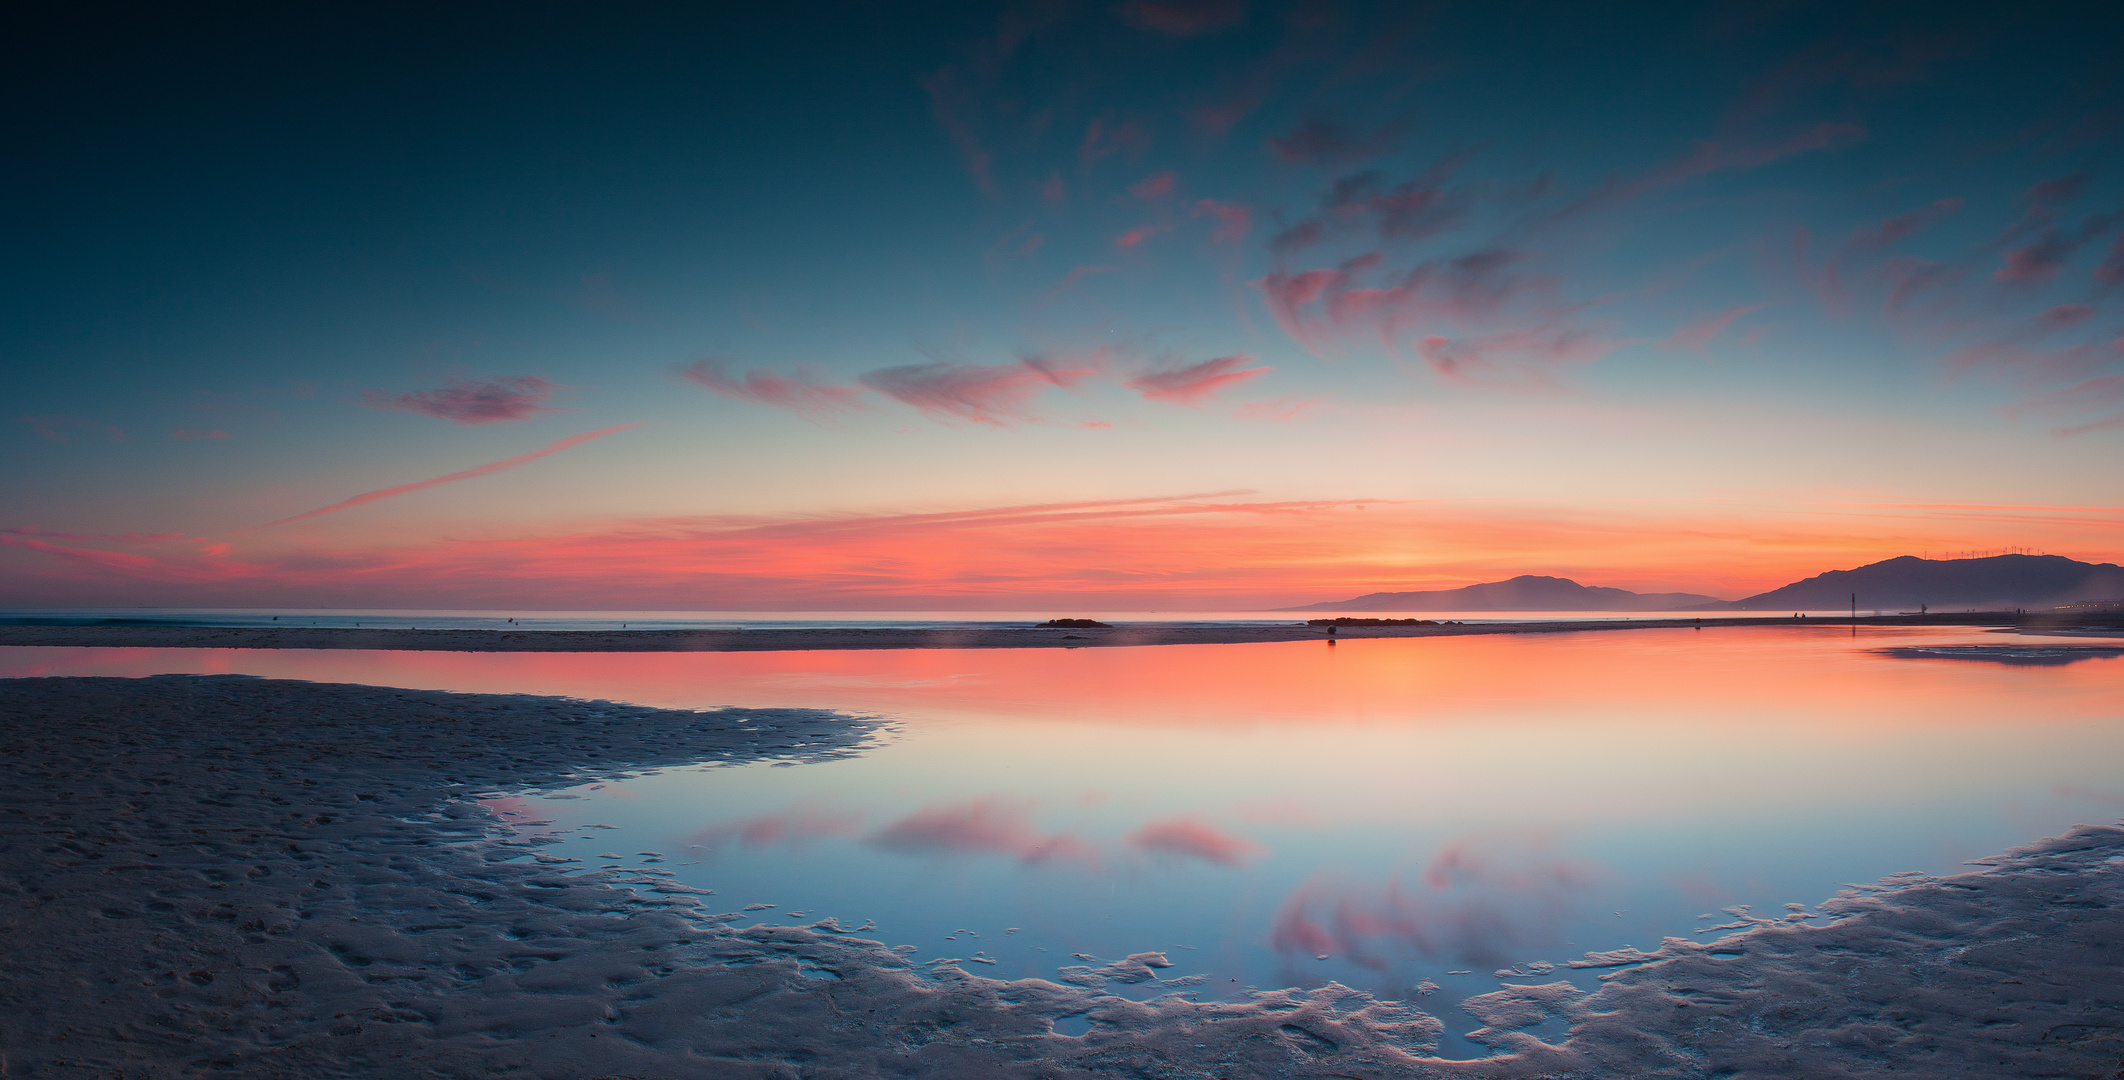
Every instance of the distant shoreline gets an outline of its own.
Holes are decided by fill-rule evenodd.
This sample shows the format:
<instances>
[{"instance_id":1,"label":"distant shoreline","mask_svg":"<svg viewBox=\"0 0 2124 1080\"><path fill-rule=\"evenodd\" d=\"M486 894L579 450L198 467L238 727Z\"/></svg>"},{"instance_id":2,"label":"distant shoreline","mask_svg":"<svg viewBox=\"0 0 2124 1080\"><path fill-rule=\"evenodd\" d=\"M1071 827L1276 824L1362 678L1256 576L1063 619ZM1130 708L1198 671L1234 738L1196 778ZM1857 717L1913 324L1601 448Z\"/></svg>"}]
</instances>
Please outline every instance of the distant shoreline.
<instances>
[{"instance_id":1,"label":"distant shoreline","mask_svg":"<svg viewBox=\"0 0 2124 1080\"><path fill-rule=\"evenodd\" d=\"M0 646L289 649L355 649L404 651L515 652L712 652L908 649L1072 648L1200 644L1237 644L1331 639L1325 628L1294 624L1287 626L1215 627L1136 625L1094 630L1021 627L550 631L296 627L76 626L0 626ZM1853 625L1852 618L1721 617L1671 618L1337 628L1332 640L1747 626L1823 627ZM1854 623L1864 626L1966 626L2072 630L2113 623L2115 619L1994 612L1861 616Z\"/></svg>"}]
</instances>

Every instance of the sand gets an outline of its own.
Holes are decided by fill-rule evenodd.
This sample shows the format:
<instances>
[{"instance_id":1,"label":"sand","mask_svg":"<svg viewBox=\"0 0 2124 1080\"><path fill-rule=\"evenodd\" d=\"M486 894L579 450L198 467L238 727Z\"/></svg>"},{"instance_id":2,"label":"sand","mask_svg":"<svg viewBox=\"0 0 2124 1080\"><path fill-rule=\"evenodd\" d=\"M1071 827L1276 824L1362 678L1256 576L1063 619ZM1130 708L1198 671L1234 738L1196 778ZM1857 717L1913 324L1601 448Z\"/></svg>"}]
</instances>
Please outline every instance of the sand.
<instances>
[{"instance_id":1,"label":"sand","mask_svg":"<svg viewBox=\"0 0 2124 1080\"><path fill-rule=\"evenodd\" d=\"M565 699L454 694L218 676L0 680L0 1076L13 1077L1078 1077L2116 1077L2124 1057L2124 828L2092 827L2004 855L1983 871L1949 878L1897 877L1824 903L1826 925L1740 918L1717 940L1590 956L1578 965L1611 970L1593 994L1564 982L1516 983L1435 1015L1336 985L1203 1003L1184 989L1141 1003L1103 992L1114 981L1153 990L1165 958L1150 952L1072 971L1072 982L987 980L951 964L911 967L906 950L840 933L836 926L735 928L742 916L653 875L547 866L469 796L558 787L689 761L806 760L856 752L881 734L879 721L803 710L670 711ZM1469 1063L1430 1058L1446 1023L1470 1026L1499 1056ZM1571 1031L1546 1042L1527 1030L1558 1019ZM1092 1021L1081 1037L1055 1033L1063 1016Z\"/></svg>"},{"instance_id":2,"label":"sand","mask_svg":"<svg viewBox=\"0 0 2124 1080\"><path fill-rule=\"evenodd\" d=\"M538 631L382 628L123 626L0 626L0 646L56 646L353 649L428 651L618 652L635 651L789 651L793 650L1096 647L1273 642L1327 639L1326 627L1305 626L1301 617L1286 626L1209 627L1162 625L1121 626L1110 629L1054 629L974 626L927 629L859 628L803 629ZM1483 623L1463 625L1340 627L1336 639L1545 633L1685 627L1776 626L1812 628L1849 625L1849 620L1794 620L1789 618L1689 617ZM2015 626L2011 613L1860 617L1862 625Z\"/></svg>"}]
</instances>

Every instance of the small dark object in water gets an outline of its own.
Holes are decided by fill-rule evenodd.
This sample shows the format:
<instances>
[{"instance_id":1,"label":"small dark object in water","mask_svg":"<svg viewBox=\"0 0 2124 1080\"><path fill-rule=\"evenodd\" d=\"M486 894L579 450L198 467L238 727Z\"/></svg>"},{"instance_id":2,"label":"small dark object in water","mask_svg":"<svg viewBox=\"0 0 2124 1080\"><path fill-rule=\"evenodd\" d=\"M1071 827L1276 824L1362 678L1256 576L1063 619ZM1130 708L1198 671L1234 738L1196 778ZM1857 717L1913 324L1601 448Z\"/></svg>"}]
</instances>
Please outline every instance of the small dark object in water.
<instances>
[{"instance_id":1,"label":"small dark object in water","mask_svg":"<svg viewBox=\"0 0 2124 1080\"><path fill-rule=\"evenodd\" d=\"M1059 618L1035 625L1039 628L1092 629L1112 629L1111 625L1089 619Z\"/></svg>"},{"instance_id":2,"label":"small dark object in water","mask_svg":"<svg viewBox=\"0 0 2124 1080\"><path fill-rule=\"evenodd\" d=\"M1424 626L1439 625L1436 621L1410 618L1404 619L1370 618L1339 617L1330 619L1318 619L1308 620L1306 625L1335 627L1352 626L1390 626L1419 625Z\"/></svg>"}]
</instances>

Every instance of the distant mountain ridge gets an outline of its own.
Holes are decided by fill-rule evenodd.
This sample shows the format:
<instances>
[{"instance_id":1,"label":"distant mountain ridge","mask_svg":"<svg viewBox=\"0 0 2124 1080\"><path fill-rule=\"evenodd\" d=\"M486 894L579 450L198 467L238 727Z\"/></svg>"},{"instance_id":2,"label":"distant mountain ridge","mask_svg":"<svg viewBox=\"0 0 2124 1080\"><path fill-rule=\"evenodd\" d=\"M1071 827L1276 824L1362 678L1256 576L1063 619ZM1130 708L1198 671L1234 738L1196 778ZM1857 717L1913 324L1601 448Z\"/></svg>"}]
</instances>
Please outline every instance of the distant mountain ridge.
<instances>
[{"instance_id":1,"label":"distant mountain ridge","mask_svg":"<svg viewBox=\"0 0 2124 1080\"><path fill-rule=\"evenodd\" d=\"M1283 609L1290 611L1669 611L1722 603L1713 597L1688 593L1642 594L1616 588L1582 585L1569 579L1550 576L1522 575L1511 579L1447 590L1372 593L1345 601L1320 603Z\"/></svg>"},{"instance_id":2,"label":"distant mountain ridge","mask_svg":"<svg viewBox=\"0 0 2124 1080\"><path fill-rule=\"evenodd\" d=\"M1445 611L1490 612L1535 611L1838 610L1849 606L1855 592L1860 610L1972 609L2003 610L2022 608L2045 610L2079 601L2124 598L2124 567L2109 563L2087 563L2060 556L2014 555L1935 561L1906 555L1848 570L1831 571L1733 602L1691 593L1642 594L1616 588L1582 585L1568 578L1534 575L1446 590L1371 593L1351 599L1279 609L1289 611Z\"/></svg>"},{"instance_id":3,"label":"distant mountain ridge","mask_svg":"<svg viewBox=\"0 0 2124 1080\"><path fill-rule=\"evenodd\" d=\"M2002 610L2022 608L2047 609L2082 600L2124 597L2124 567L2109 563L2086 563L2060 556L2014 554L1971 559L1929 560L1908 555L1847 570L1831 571L1736 601L1719 601L1704 606L1711 610L1835 610L1848 607L1855 592L1860 610L1917 610L1921 605L1933 608Z\"/></svg>"}]
</instances>

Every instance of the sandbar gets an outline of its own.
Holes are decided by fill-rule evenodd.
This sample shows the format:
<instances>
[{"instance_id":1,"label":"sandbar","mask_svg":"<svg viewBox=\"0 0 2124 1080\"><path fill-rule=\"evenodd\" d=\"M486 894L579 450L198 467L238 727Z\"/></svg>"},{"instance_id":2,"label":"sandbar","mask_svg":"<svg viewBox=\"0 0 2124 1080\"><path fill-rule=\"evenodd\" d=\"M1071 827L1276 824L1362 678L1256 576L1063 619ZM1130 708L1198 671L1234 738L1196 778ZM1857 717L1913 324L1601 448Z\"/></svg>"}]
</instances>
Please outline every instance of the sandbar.
<instances>
[{"instance_id":1,"label":"sandbar","mask_svg":"<svg viewBox=\"0 0 2124 1080\"><path fill-rule=\"evenodd\" d=\"M694 762L807 761L860 752L886 733L878 719L796 709L662 710L570 699L446 693L223 676L0 679L0 1075L125 1078L232 1077L782 1078L959 1077L1667 1077L2114 1076L2124 1038L2124 828L2084 826L1953 877L1897 876L1824 902L1817 920L1738 918L1714 939L1589 955L1566 965L1607 972L1593 993L1566 982L1514 982L1463 1003L1386 1001L1338 984L1203 1001L1183 989L1141 1002L1102 991L1103 983L1152 983L1166 964L1156 952L1111 959L1075 982L989 979L831 925L743 927L708 894L637 871L591 871L544 861L473 796L533 792ZM1459 1062L1434 1057L1444 1025L1471 1019L1495 1057ZM1529 1030L1560 1018L1570 1033L1547 1042ZM1058 1034L1059 1018L1089 1018L1084 1035Z\"/></svg>"}]
</instances>

